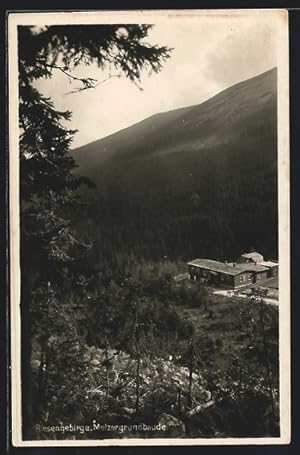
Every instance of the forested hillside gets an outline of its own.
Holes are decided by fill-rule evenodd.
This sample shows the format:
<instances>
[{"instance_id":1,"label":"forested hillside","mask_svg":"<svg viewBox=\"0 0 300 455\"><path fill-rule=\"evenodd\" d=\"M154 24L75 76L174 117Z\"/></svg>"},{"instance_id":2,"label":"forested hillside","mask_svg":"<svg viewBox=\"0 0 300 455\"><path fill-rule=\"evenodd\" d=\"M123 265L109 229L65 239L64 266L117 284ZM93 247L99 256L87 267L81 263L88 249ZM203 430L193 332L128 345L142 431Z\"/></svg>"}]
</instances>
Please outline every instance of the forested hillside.
<instances>
[{"instance_id":1,"label":"forested hillside","mask_svg":"<svg viewBox=\"0 0 300 455\"><path fill-rule=\"evenodd\" d=\"M93 261L100 266L112 264L117 268L134 256L147 260L159 260L165 257L175 260L184 260L196 257L210 257L216 259L233 259L244 250L254 247L268 257L277 257L277 167L276 114L276 84L277 70L273 70L233 86L202 104L155 115L129 128L73 151L80 173L89 177L96 183L98 189L87 194L88 199L92 204L81 225L86 238L94 240Z\"/></svg>"},{"instance_id":2,"label":"forested hillside","mask_svg":"<svg viewBox=\"0 0 300 455\"><path fill-rule=\"evenodd\" d=\"M74 77L74 69L79 65L98 64L99 71L112 66L136 84L140 81L140 72L146 68L157 74L170 56L171 48L145 43L151 25L63 25L40 27L20 26L18 30L20 150L20 234L21 302L13 301L21 316L21 402L23 439L94 439L132 437L225 437L279 436L278 309L264 302L265 292L257 291L255 299L218 296L201 283L173 278L186 270L185 261L191 257L232 258L252 245L266 256L277 256L276 113L276 69L231 87L203 104L157 115L123 131L71 153L70 148L75 131L64 126L71 117L70 111L61 112L35 86L36 81L53 77L57 71L79 84L77 91L96 88L97 80ZM164 434L143 426L165 426ZM75 173L73 156L79 166Z\"/></svg>"}]
</instances>

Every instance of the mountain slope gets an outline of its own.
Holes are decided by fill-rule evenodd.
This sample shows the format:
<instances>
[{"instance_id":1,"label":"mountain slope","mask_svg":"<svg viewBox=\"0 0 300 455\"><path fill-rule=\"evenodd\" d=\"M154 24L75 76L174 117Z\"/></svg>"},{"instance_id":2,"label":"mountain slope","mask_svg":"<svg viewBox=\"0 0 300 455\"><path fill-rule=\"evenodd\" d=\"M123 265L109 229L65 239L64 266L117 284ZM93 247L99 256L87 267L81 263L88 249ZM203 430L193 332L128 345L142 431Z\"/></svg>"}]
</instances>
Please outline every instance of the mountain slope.
<instances>
[{"instance_id":1,"label":"mountain slope","mask_svg":"<svg viewBox=\"0 0 300 455\"><path fill-rule=\"evenodd\" d=\"M277 181L276 98L277 70L273 69L256 77L230 87L202 104L155 115L117 133L74 150L73 155L79 166L79 172L92 178L98 187L90 221L90 214L86 219L84 232L93 237L95 225L102 225L96 234L96 248L100 255L115 251L138 255L147 258L158 259L166 255L173 258L209 257L216 258L231 257L252 246L260 250L268 256L277 256Z\"/></svg>"},{"instance_id":2,"label":"mountain slope","mask_svg":"<svg viewBox=\"0 0 300 455\"><path fill-rule=\"evenodd\" d=\"M130 127L99 140L81 147L73 151L75 158L84 171L86 165L91 170L94 166L94 161L98 164L112 156L131 155L143 156L157 154L183 150L200 150L206 148L212 148L224 144L239 134L232 129L238 126L241 130L247 128L249 124L242 126L244 120L255 122L255 115L264 115L266 120L273 120L266 117L273 111L276 92L276 70L274 69L254 78L235 85L225 90L202 104L179 109L154 115ZM86 151L88 155L88 163L85 155Z\"/></svg>"}]
</instances>

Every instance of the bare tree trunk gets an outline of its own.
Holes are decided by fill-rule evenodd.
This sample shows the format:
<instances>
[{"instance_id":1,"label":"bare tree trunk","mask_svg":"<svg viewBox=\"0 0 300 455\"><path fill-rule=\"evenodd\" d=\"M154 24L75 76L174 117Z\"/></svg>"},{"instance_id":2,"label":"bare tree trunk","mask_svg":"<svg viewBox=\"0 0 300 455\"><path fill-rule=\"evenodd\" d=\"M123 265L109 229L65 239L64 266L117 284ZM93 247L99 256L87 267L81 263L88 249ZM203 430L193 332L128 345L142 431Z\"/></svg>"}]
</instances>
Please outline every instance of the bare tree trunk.
<instances>
[{"instance_id":1,"label":"bare tree trunk","mask_svg":"<svg viewBox=\"0 0 300 455\"><path fill-rule=\"evenodd\" d=\"M109 386L110 388L109 379L109 368L108 351L108 342L106 337L105 346L105 356L106 374L106 399L108 399L109 395Z\"/></svg>"},{"instance_id":2,"label":"bare tree trunk","mask_svg":"<svg viewBox=\"0 0 300 455\"><path fill-rule=\"evenodd\" d=\"M192 378L193 373L194 363L194 338L192 337L190 341L190 355L189 374L189 378L188 397L188 405L191 409L193 403L192 390L193 376Z\"/></svg>"},{"instance_id":3,"label":"bare tree trunk","mask_svg":"<svg viewBox=\"0 0 300 455\"><path fill-rule=\"evenodd\" d=\"M137 359L136 380L136 404L135 409L137 414L139 412L140 404L140 356L139 333L139 329L138 316L137 309L136 307L135 316L135 331L136 343Z\"/></svg>"},{"instance_id":4,"label":"bare tree trunk","mask_svg":"<svg viewBox=\"0 0 300 455\"><path fill-rule=\"evenodd\" d=\"M180 414L181 410L181 387L178 387L178 398L177 403L178 411Z\"/></svg>"},{"instance_id":5,"label":"bare tree trunk","mask_svg":"<svg viewBox=\"0 0 300 455\"><path fill-rule=\"evenodd\" d=\"M136 380L136 413L140 412L139 411L140 405L140 354L138 353L137 363Z\"/></svg>"}]
</instances>

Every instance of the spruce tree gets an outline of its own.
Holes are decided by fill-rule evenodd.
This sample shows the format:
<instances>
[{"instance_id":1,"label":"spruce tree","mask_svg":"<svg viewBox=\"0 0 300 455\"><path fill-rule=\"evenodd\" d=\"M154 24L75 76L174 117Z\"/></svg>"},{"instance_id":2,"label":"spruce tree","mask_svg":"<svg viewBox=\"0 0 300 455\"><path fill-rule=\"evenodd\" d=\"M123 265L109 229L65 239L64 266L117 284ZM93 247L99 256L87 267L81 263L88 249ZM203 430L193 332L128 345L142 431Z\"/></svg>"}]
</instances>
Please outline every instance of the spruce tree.
<instances>
[{"instance_id":1,"label":"spruce tree","mask_svg":"<svg viewBox=\"0 0 300 455\"><path fill-rule=\"evenodd\" d=\"M51 78L55 72L62 72L71 81L81 85L74 88L76 92L95 87L102 82L91 78L79 78L72 73L80 65L97 64L100 71L108 66L112 67L135 83L139 84L142 69L154 72L161 70L163 61L169 57L171 49L147 44L143 41L147 36L151 25L123 25L108 25L52 26L41 28L25 26L18 26L19 91L20 160L21 256L21 296L22 396L23 438L32 438L33 410L31 356L34 324L46 320L41 316L39 321L32 321L35 314L33 294L38 289L46 289L45 283L50 282L51 287L62 302L66 297L66 281L75 283L78 272L78 261L88 247L76 234L72 226L72 215L80 203L76 191L81 184L89 184L88 180L74 174L75 163L69 152L75 131L64 126L65 121L71 119L71 112L57 112L53 103L35 88L35 81L41 78ZM47 295L41 296L42 308L47 309Z\"/></svg>"}]
</instances>

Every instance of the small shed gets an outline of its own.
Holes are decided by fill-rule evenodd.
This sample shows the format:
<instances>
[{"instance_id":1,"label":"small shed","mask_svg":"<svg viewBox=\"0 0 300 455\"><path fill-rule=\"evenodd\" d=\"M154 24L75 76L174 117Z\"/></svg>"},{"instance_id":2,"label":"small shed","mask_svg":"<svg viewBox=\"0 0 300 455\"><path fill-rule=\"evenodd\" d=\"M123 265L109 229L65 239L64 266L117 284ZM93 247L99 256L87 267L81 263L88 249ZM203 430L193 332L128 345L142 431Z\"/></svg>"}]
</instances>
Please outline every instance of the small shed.
<instances>
[{"instance_id":1,"label":"small shed","mask_svg":"<svg viewBox=\"0 0 300 455\"><path fill-rule=\"evenodd\" d=\"M249 253L245 253L240 256L237 260L236 262L239 263L251 263L258 264L264 261L264 256L257 252L251 252Z\"/></svg>"},{"instance_id":2,"label":"small shed","mask_svg":"<svg viewBox=\"0 0 300 455\"><path fill-rule=\"evenodd\" d=\"M268 270L268 277L273 277L278 276L278 263L274 261L264 261L259 264L269 269Z\"/></svg>"}]
</instances>

